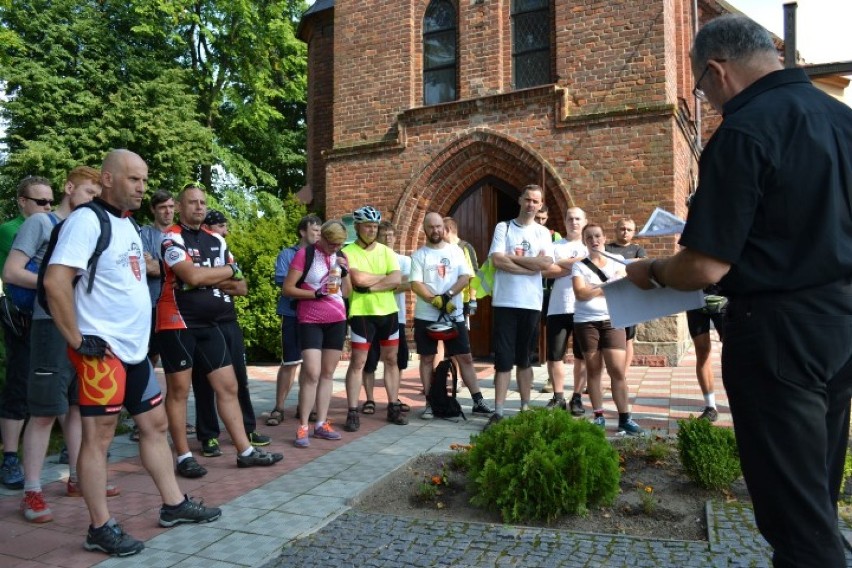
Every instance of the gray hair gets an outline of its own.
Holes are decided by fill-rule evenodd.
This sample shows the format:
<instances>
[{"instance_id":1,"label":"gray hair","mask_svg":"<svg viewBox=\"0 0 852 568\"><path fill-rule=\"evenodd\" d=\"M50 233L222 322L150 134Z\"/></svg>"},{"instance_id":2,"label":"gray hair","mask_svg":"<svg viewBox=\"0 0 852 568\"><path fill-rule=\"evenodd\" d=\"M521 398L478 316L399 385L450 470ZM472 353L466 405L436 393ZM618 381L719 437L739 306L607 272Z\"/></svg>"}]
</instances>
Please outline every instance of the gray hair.
<instances>
[{"instance_id":1,"label":"gray hair","mask_svg":"<svg viewBox=\"0 0 852 568\"><path fill-rule=\"evenodd\" d=\"M777 58L777 51L771 36L766 29L756 22L741 14L726 14L712 20L700 29L695 38L691 54L693 68L703 68L710 59L741 60L749 60L753 56L770 54Z\"/></svg>"}]
</instances>

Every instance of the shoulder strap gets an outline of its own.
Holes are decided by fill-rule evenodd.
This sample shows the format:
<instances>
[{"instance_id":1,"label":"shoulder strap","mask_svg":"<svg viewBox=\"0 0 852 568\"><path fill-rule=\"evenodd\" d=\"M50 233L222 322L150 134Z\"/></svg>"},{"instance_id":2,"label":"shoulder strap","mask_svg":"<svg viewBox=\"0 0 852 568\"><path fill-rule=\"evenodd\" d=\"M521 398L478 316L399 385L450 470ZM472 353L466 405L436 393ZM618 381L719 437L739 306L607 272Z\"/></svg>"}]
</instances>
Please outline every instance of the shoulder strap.
<instances>
[{"instance_id":1,"label":"shoulder strap","mask_svg":"<svg viewBox=\"0 0 852 568\"><path fill-rule=\"evenodd\" d=\"M93 286L99 260L102 254L109 246L111 239L111 223L109 217L109 213L100 205L93 201L82 205L79 207L88 207L95 213L98 219L100 227L100 233L93 253L88 262L89 278L86 293L91 293ZM135 228L138 230L138 224L131 218Z\"/></svg>"},{"instance_id":2,"label":"shoulder strap","mask_svg":"<svg viewBox=\"0 0 852 568\"><path fill-rule=\"evenodd\" d=\"M315 254L315 245L308 245L305 249L305 253L306 253L304 269L301 275L295 284L296 288L301 288L301 287L305 280L308 272L312 266Z\"/></svg>"},{"instance_id":3,"label":"shoulder strap","mask_svg":"<svg viewBox=\"0 0 852 568\"><path fill-rule=\"evenodd\" d=\"M594 272L595 272L602 282L607 282L608 278L602 270L596 265L587 257L580 261L590 268Z\"/></svg>"}]
</instances>

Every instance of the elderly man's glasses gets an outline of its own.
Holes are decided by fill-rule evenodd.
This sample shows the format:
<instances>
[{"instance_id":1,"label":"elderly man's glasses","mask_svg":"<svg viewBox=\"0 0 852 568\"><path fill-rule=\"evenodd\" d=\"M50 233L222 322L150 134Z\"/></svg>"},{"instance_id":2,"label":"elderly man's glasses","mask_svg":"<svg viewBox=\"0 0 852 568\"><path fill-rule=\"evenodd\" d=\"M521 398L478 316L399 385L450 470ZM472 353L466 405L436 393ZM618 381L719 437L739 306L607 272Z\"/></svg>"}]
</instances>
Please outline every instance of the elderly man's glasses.
<instances>
[{"instance_id":1,"label":"elderly man's glasses","mask_svg":"<svg viewBox=\"0 0 852 568\"><path fill-rule=\"evenodd\" d=\"M47 206L51 206L55 203L53 199L44 199L34 198L27 196L20 196L26 199L32 201L41 207Z\"/></svg>"},{"instance_id":2,"label":"elderly man's glasses","mask_svg":"<svg viewBox=\"0 0 852 568\"><path fill-rule=\"evenodd\" d=\"M707 101L708 99L706 93L702 90L701 85L710 68L708 61L702 73L696 82L692 92L694 96L698 98L703 101ZM715 61L720 62L725 62L727 59L715 59Z\"/></svg>"}]
</instances>

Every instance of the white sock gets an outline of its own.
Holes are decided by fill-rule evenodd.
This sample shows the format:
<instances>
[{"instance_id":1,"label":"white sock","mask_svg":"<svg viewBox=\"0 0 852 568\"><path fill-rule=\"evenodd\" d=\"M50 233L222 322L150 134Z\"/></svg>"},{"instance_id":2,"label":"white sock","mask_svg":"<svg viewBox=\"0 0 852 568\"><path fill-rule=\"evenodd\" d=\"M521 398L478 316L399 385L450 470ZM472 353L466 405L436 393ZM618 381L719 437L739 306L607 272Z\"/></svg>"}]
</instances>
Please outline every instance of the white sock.
<instances>
[{"instance_id":1,"label":"white sock","mask_svg":"<svg viewBox=\"0 0 852 568\"><path fill-rule=\"evenodd\" d=\"M704 395L705 406L709 407L716 408L715 393L711 393Z\"/></svg>"},{"instance_id":2,"label":"white sock","mask_svg":"<svg viewBox=\"0 0 852 568\"><path fill-rule=\"evenodd\" d=\"M496 404L495 402L495 413L499 416L503 416L504 412L504 405L502 404Z\"/></svg>"},{"instance_id":3,"label":"white sock","mask_svg":"<svg viewBox=\"0 0 852 568\"><path fill-rule=\"evenodd\" d=\"M188 452L188 453L178 456L177 457L177 463L179 464L185 460L192 457L192 452Z\"/></svg>"},{"instance_id":4,"label":"white sock","mask_svg":"<svg viewBox=\"0 0 852 568\"><path fill-rule=\"evenodd\" d=\"M239 454L242 455L240 456L247 457L253 453L254 449L251 445L248 448Z\"/></svg>"}]
</instances>

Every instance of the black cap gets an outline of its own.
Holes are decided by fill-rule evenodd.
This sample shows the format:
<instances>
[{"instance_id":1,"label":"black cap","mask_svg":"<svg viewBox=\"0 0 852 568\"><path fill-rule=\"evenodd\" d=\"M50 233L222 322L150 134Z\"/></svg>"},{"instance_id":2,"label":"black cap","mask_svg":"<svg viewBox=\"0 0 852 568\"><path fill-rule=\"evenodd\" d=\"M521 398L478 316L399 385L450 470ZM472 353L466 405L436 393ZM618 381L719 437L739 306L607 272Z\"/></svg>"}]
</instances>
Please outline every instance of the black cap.
<instances>
[{"instance_id":1,"label":"black cap","mask_svg":"<svg viewBox=\"0 0 852 568\"><path fill-rule=\"evenodd\" d=\"M205 218L204 224L211 226L216 225L223 224L227 223L227 219L225 218L224 214L219 211L215 210L209 210Z\"/></svg>"}]
</instances>

